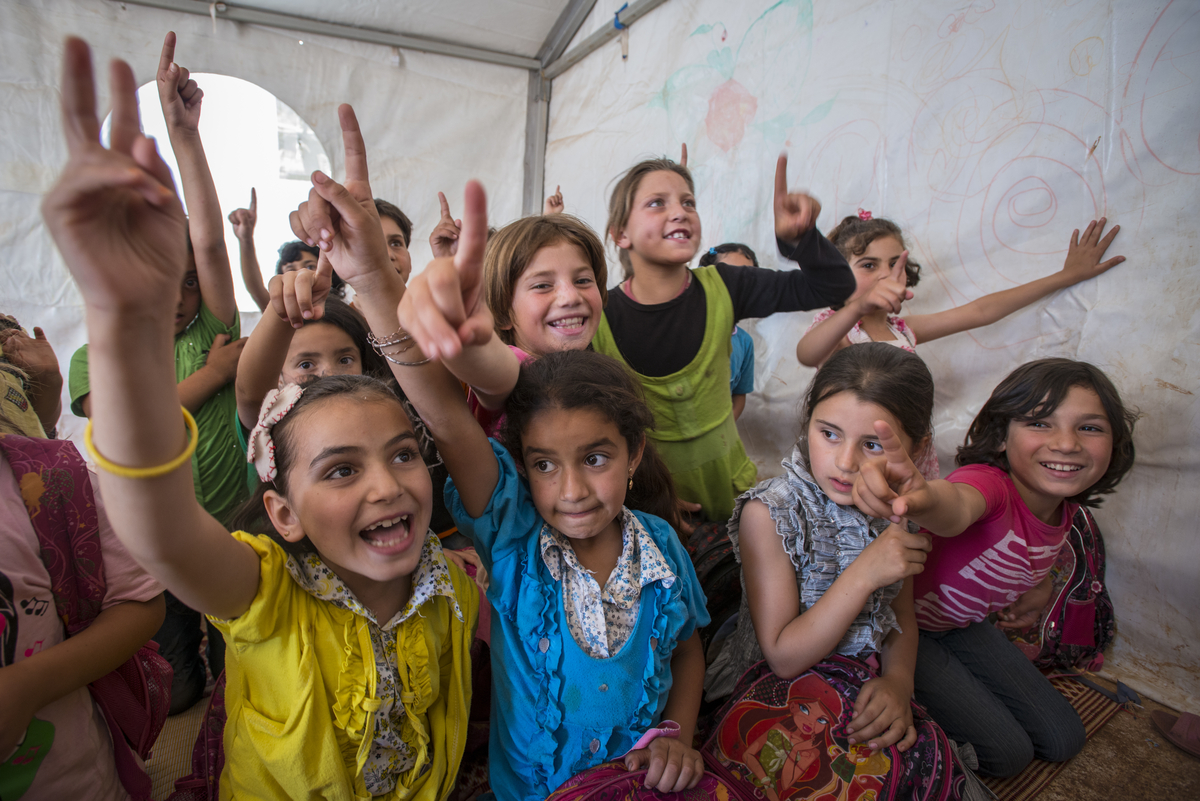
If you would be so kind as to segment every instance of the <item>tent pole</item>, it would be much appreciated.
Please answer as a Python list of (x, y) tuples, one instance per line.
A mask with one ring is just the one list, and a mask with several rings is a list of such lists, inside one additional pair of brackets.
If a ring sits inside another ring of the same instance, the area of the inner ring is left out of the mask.
[[(406, 49), (531, 70), (540, 70), (542, 65), (538, 59), (445, 42), (406, 34), (400, 34), (323, 22), (302, 17), (235, 6), (224, 2), (217, 2), (216, 17), (230, 21), (263, 25), (281, 29), (334, 37)], [(110, 0), (124, 4), (131, 4), (205, 16), (209, 16), (209, 5), (191, 0)]]
[[(551, 81), (600, 47), (620, 34), (620, 30), (613, 25), (605, 25), (588, 37), (575, 48), (546, 66), (543, 70), (544, 77)], [(663, 4), (667, 0), (638, 0), (629, 4), (629, 8), (619, 14), (620, 22), (627, 27), (658, 6)]]

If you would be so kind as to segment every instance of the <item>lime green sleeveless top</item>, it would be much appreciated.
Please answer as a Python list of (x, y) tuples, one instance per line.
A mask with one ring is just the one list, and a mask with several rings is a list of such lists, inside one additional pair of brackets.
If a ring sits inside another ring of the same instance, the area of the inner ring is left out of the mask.
[[(735, 498), (756, 483), (756, 468), (746, 454), (733, 418), (730, 385), (731, 334), (734, 325), (732, 300), (714, 265), (692, 271), (706, 295), (705, 332), (700, 349), (690, 364), (677, 372), (659, 377), (645, 376), (629, 368), (639, 380), (655, 419), (655, 428), (647, 433), (671, 471), (677, 493), (682, 499), (700, 504), (706, 518), (722, 522), (731, 516)], [(596, 351), (613, 357), (630, 367), (615, 342), (606, 316), (602, 316), (599, 328), (592, 344)]]

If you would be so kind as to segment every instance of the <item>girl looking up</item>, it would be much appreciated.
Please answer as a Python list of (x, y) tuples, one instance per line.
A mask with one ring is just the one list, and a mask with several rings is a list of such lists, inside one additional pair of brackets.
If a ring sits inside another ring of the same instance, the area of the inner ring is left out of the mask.
[[(225, 757), (220, 796), (274, 799), (310, 797), (317, 790), (331, 797), (444, 799), (451, 792), (463, 749), (470, 698), (469, 651), (477, 610), (477, 593), (466, 575), (446, 564), (436, 538), (427, 532), (431, 487), (411, 423), (393, 393), (371, 378), (327, 377), (302, 390), (291, 384), (268, 399), (251, 439), (251, 454), (263, 482), (252, 500), (263, 524), (256, 532), (228, 532), (195, 501), (188, 462), (196, 442), (196, 425), (180, 408), (172, 353), (174, 294), (184, 272), (184, 217), (167, 168), (139, 128), (135, 80), (127, 64), (112, 63), (112, 150), (100, 146), (89, 48), (73, 37), (66, 42), (62, 98), (69, 162), (43, 203), (43, 215), (85, 300), (93, 370), (93, 422), (84, 439), (97, 465), (112, 526), (134, 559), (185, 603), (205, 613), (227, 639)], [(399, 276), (390, 268), (367, 276), (346, 261), (343, 276), (367, 302), (369, 322), (399, 300)], [(340, 108), (350, 186), (357, 193), (367, 184), (360, 134), (351, 109)], [(354, 230), (383, 266), (389, 263), (377, 216), (360, 206), (371, 226)], [(314, 193), (333, 183), (317, 172)], [(368, 190), (351, 201), (370, 204)]]
[(680, 498), (698, 505), (709, 520), (722, 521), (733, 511), (734, 497), (754, 485), (756, 469), (745, 453), (735, 425), (730, 389), (730, 335), (737, 320), (840, 303), (854, 290), (853, 278), (843, 258), (814, 227), (821, 206), (813, 198), (787, 191), (786, 154), (778, 160), (775, 183), (775, 231), (780, 253), (800, 263), (802, 270), (784, 272), (720, 264), (691, 271), (688, 267), (700, 247), (701, 225), (689, 169), (668, 159), (647, 160), (635, 165), (621, 178), (611, 194), (606, 232), (619, 249), (627, 278), (612, 294), (593, 344), (597, 351), (619, 358), (636, 372), (657, 422), (650, 435), (669, 466)]
[[(703, 772), (703, 760), (691, 745), (702, 689), (704, 661), (697, 630), (708, 622), (705, 599), (679, 538), (663, 517), (676, 514), (670, 477), (645, 435), (653, 419), (633, 380), (617, 361), (589, 351), (566, 350), (547, 354), (524, 366), (506, 405), (503, 445), (487, 439), (471, 415), (456, 380), (439, 365), (411, 357), (409, 381), (400, 374), (401, 386), (430, 428), (451, 475), (445, 494), (461, 531), (473, 540), (488, 572), (494, 688), (489, 751), (491, 787), (501, 801), (542, 799), (579, 771), (622, 757), (629, 768), (647, 767), (646, 785), (665, 792), (695, 786)], [(463, 231), (455, 258), (457, 296), (435, 284), (436, 321), (453, 341), (436, 340), (437, 352), (451, 359), (486, 345), (495, 327), (491, 314), (481, 301), (486, 208), (481, 186), (467, 185)], [(399, 308), (400, 324), (409, 331), (432, 317), (410, 291)], [(447, 262), (434, 262), (425, 272), (445, 276)]]
[(1098, 276), (1125, 260), (1124, 255), (1100, 262), (1121, 226), (1115, 226), (1102, 237), (1106, 219), (1090, 222), (1081, 237), (1078, 230), (1073, 231), (1062, 271), (1014, 288), (993, 293), (956, 308), (928, 314), (898, 317), (903, 302), (913, 297), (911, 290), (919, 282), (920, 266), (908, 258), (908, 250), (901, 229), (889, 219), (873, 219), (869, 212), (860, 211), (859, 216), (846, 216), (828, 237), (849, 262), (857, 285), (849, 300), (818, 315), (797, 346), (797, 359), (806, 366), (819, 366), (834, 352), (851, 344), (870, 341), (887, 342), (915, 352), (915, 345), (991, 324), (1058, 290)]
[[(851, 669), (866, 679), (853, 697), (829, 688), (835, 703), (806, 703), (803, 716), (787, 722), (783, 736), (752, 738), (738, 722), (761, 692), (731, 701), (719, 731), (725, 753), (771, 798), (805, 797), (846, 772), (828, 767), (832, 754), (844, 751), (871, 768), (853, 782), (882, 781), (895, 788), (935, 773), (937, 783), (948, 780), (952, 765), (937, 761), (939, 732), (926, 720), (915, 720), (911, 704), (917, 646), (911, 577), (920, 573), (931, 546), (930, 536), (866, 515), (855, 508), (851, 492), (860, 467), (882, 452), (873, 424), (881, 418), (891, 423), (906, 454), (920, 450), (929, 435), (934, 393), (931, 375), (919, 357), (878, 343), (841, 351), (818, 371), (806, 394), (800, 437), (781, 477), (766, 480), (739, 498), (728, 531), (742, 567), (743, 598), (737, 626), (709, 668), (705, 688), (710, 699), (729, 695), (746, 671), (762, 658), (781, 681), (778, 695), (793, 695), (792, 680), (812, 672), (799, 682), (834, 688), (824, 660), (840, 656), (855, 660)], [(824, 744), (810, 741), (828, 729)], [(815, 786), (807, 780), (823, 776)]]
[(884, 455), (859, 471), (853, 492), (860, 507), (882, 517), (906, 516), (940, 538), (915, 584), (917, 622), (921, 629), (916, 676), (916, 696), (953, 739), (973, 743), (983, 774), (1013, 776), (1034, 758), (1064, 762), (1083, 747), (1086, 734), (1075, 710), (988, 618), (995, 612), (1002, 627), (1022, 629), (1036, 623), (1051, 596), (1051, 571), (1080, 504), (1098, 506), (1102, 494), (1111, 493), (1134, 464), (1133, 413), (1127, 410), (1111, 381), (1096, 366), (1066, 359), (1044, 359), (1020, 366), (998, 385), (972, 424), (957, 457), (958, 468), (943, 481), (926, 481), (914, 467), (889, 421), (874, 423)]

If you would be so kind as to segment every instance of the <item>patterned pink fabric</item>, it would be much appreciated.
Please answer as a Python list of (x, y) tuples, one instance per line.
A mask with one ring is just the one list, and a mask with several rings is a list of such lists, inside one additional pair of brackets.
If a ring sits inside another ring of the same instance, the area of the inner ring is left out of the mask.
[(303, 392), (302, 388), (295, 384), (288, 384), (270, 391), (265, 397), (261, 406), (259, 418), (248, 440), (247, 461), (253, 463), (260, 480), (267, 484), (276, 478), (275, 447), (271, 434), (273, 427), (280, 422), (299, 400)]

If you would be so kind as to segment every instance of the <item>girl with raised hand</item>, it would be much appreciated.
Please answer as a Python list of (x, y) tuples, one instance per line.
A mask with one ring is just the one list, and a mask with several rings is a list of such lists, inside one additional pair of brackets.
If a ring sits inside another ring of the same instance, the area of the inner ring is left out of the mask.
[[(815, 376), (806, 394), (800, 439), (781, 476), (763, 482), (739, 498), (728, 531), (742, 567), (743, 598), (737, 626), (709, 668), (705, 687), (710, 700), (732, 695), (714, 735), (728, 766), (752, 780), (769, 798), (799, 797), (840, 779), (863, 787), (890, 787), (897, 797), (914, 797), (915, 788), (954, 784), (955, 767), (944, 759), (945, 737), (927, 719), (915, 718), (911, 698), (918, 637), (912, 597), (913, 576), (920, 573), (931, 546), (930, 537), (864, 514), (854, 507), (851, 491), (859, 467), (882, 452), (873, 423), (882, 418), (895, 427), (902, 450), (915, 453), (929, 436), (934, 392), (930, 372), (918, 357), (884, 345), (869, 345), (836, 354)], [(788, 699), (797, 694), (809, 698), (831, 696), (818, 708), (813, 701), (778, 713), (782, 735), (744, 724), (745, 715), (764, 719), (764, 697)], [(777, 679), (746, 692), (747, 677), (764, 672), (753, 665), (763, 658)]]
[(908, 258), (909, 254), (901, 229), (893, 222), (860, 210), (859, 216), (846, 216), (828, 237), (850, 263), (857, 287), (846, 303), (818, 314), (797, 346), (797, 360), (812, 368), (823, 363), (831, 354), (851, 344), (873, 341), (884, 342), (915, 352), (915, 345), (992, 324), (1056, 291), (1100, 275), (1125, 260), (1123, 255), (1100, 261), (1121, 227), (1116, 225), (1104, 236), (1105, 217), (1090, 223), (1081, 236), (1078, 230), (1073, 231), (1062, 271), (1011, 289), (986, 295), (962, 306), (940, 312), (904, 317), (899, 316), (903, 302), (912, 298), (920, 276), (920, 266)]
[(619, 248), (627, 279), (612, 292), (593, 344), (596, 350), (622, 360), (636, 372), (657, 422), (650, 435), (671, 470), (680, 498), (700, 505), (704, 515), (715, 522), (728, 519), (736, 496), (754, 485), (757, 470), (744, 451), (735, 423), (730, 390), (730, 334), (738, 320), (841, 303), (853, 290), (853, 279), (844, 259), (814, 227), (821, 205), (811, 197), (787, 191), (786, 154), (777, 163), (774, 204), (776, 240), (781, 252), (804, 269), (787, 272), (719, 264), (690, 271), (689, 266), (701, 246), (701, 225), (689, 169), (669, 159), (644, 160), (625, 173), (611, 193), (606, 233)]
[(957, 456), (958, 468), (944, 480), (926, 481), (913, 464), (890, 422), (882, 419), (874, 424), (885, 457), (864, 466), (854, 481), (854, 502), (868, 513), (896, 520), (906, 516), (939, 538), (915, 586), (916, 619), (921, 629), (916, 675), (916, 696), (953, 739), (974, 744), (982, 773), (995, 776), (1015, 775), (1035, 757), (1049, 761), (1065, 761), (1082, 749), (1087, 735), (1076, 711), (989, 619), (996, 614), (1002, 627), (1024, 629), (1037, 622), (1052, 593), (1051, 572), (1079, 505), (1099, 505), (1101, 494), (1112, 493), (1134, 462), (1133, 413), (1126, 408), (1108, 376), (1092, 365), (1067, 359), (1045, 359), (1021, 365), (1000, 383), (977, 415)]
[[(134, 75), (123, 62), (112, 63), (112, 149), (100, 145), (90, 58), (85, 42), (67, 39), (62, 97), (70, 160), (43, 204), (43, 215), (85, 299), (93, 363), (93, 423), (84, 438), (101, 472), (100, 481), (114, 529), (132, 556), (183, 601), (204, 612), (227, 639), (225, 757), (221, 797), (296, 798), (313, 796), (442, 799), (450, 794), (463, 747), (470, 697), (469, 652), (478, 599), (468, 577), (446, 565), (436, 538), (426, 532), (431, 486), (410, 422), (394, 394), (370, 378), (326, 377), (302, 391), (293, 386), (270, 398), (252, 437), (252, 454), (263, 482), (253, 500), (263, 524), (260, 533), (228, 532), (196, 503), (186, 465), (195, 446), (196, 426), (179, 408), (172, 350), (174, 291), (183, 273), (185, 221), (166, 166), (139, 130)], [(344, 276), (363, 295), (394, 304), (401, 290), (394, 269), (363, 276), (348, 262)], [(341, 108), (347, 148), (348, 186), (366, 185), (366, 169), (353, 112)], [(367, 247), (383, 265), (389, 262), (377, 219), (363, 211), (372, 224)], [(323, 192), (333, 183), (319, 172), (314, 179)]]
[[(704, 762), (691, 745), (702, 689), (704, 661), (697, 630), (708, 622), (704, 598), (689, 559), (672, 527), (661, 518), (675, 514), (670, 478), (645, 435), (653, 420), (632, 379), (615, 360), (585, 350), (548, 353), (523, 367), (509, 398), (502, 444), (488, 440), (469, 411), (456, 380), (437, 363), (414, 366), (408, 381), (399, 373), (402, 386), (432, 432), (452, 477), (445, 494), (461, 531), (472, 539), (488, 570), (494, 688), (489, 752), (491, 788), (502, 801), (543, 798), (572, 776), (601, 763), (622, 758), (630, 769), (647, 768), (646, 786), (676, 792), (701, 782)], [(423, 273), (439, 276), (419, 300), (411, 289), (400, 304), (399, 317), (405, 331), (429, 325), (430, 356), (452, 359), (488, 342), (495, 326), (483, 298), (486, 207), (481, 186), (467, 184), (462, 233), (454, 262), (435, 262)], [(504, 234), (488, 243), (489, 254)]]

